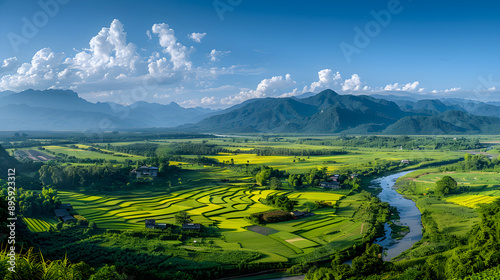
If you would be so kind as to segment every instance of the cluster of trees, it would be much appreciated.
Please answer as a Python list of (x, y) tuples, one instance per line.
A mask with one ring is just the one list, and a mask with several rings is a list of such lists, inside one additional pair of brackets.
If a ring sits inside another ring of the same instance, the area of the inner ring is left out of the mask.
[(158, 157), (170, 155), (216, 155), (220, 153), (230, 153), (231, 151), (221, 147), (213, 144), (199, 143), (193, 143), (188, 142), (184, 143), (175, 143), (167, 145), (160, 145), (156, 151)]
[(70, 189), (80, 187), (95, 187), (100, 188), (119, 187), (125, 185), (129, 177), (131, 167), (117, 167), (109, 164), (107, 165), (96, 165), (80, 167), (71, 166), (49, 165), (43, 165), (38, 172), (41, 183), (45, 186), (53, 185), (62, 188)]
[[(310, 169), (308, 173), (302, 174), (290, 174), (287, 180), (289, 186), (296, 190), (302, 189), (308, 187), (315, 186), (319, 186), (321, 181), (331, 181), (327, 172), (327, 167), (322, 167), (320, 168), (314, 168)], [(341, 178), (343, 180), (348, 177), (345, 175)]]
[[(22, 188), (16, 188), (16, 209), (19, 209), (19, 214), (27, 216), (34, 216), (53, 215), (53, 210), (61, 203), (59, 198), (57, 195), (57, 190), (52, 188), (44, 188), (40, 191), (23, 190)], [(7, 197), (8, 191), (8, 185), (6, 181), (0, 179), (0, 197)]]
[(331, 268), (325, 267), (318, 268), (316, 267), (311, 268), (306, 275), (306, 280), (343, 279), (349, 279), (353, 276), (353, 279), (366, 279), (367, 276), (380, 273), (384, 268), (384, 263), (382, 259), (382, 247), (376, 244), (367, 244), (365, 252), (360, 256), (355, 257), (352, 261), (352, 266), (343, 263), (347, 257), (342, 253), (336, 255), (331, 264)]
[(255, 224), (260, 224), (273, 223), (291, 220), (293, 217), (291, 213), (289, 212), (281, 210), (271, 210), (273, 211), (269, 211), (260, 213), (255, 213), (251, 214), (249, 218), (250, 222), (254, 223)]
[(43, 140), (43, 142), (39, 140), (35, 140), (27, 139), (23, 140), (22, 141), (23, 137), (15, 137), (11, 138), (7, 138), (8, 141), (5, 141), (0, 144), (7, 149), (15, 148), (19, 148), (34, 147), (44, 145), (56, 145), (60, 144), (75, 143), (67, 140), (50, 139), (48, 140)]
[(111, 150), (122, 153), (137, 155), (149, 157), (153, 157), (156, 156), (156, 152), (159, 146), (158, 144), (154, 143), (133, 143), (135, 144), (121, 145), (115, 145), (107, 144), (106, 149)]
[(417, 137), (401, 136), (397, 137), (383, 136), (361, 136), (357, 137), (353, 136), (342, 136), (332, 139), (320, 139), (306, 138), (297, 140), (293, 142), (300, 144), (319, 145), (331, 146), (350, 147), (388, 148), (401, 148), (408, 150), (420, 148), (427, 149), (465, 150), (482, 148), (483, 146), (478, 139), (473, 139), (462, 137), (458, 138), (450, 137)]
[(262, 186), (266, 186), (270, 185), (270, 189), (280, 189), (282, 186), (281, 181), (279, 178), (287, 176), (287, 171), (281, 171), (278, 169), (273, 169), (272, 167), (264, 166), (265, 165), (258, 167), (254, 167), (251, 171), (250, 169), (250, 173), (255, 179), (257, 185)]
[(498, 266), (500, 262), (500, 198), (492, 203), (486, 204), (479, 208), (480, 222), (473, 227), (468, 239), (468, 244), (455, 250), (450, 258), (446, 260), (446, 266), (445, 266), (447, 278), (462, 278), (473, 273), (479, 272), (489, 268)]
[(267, 205), (289, 212), (293, 210), (296, 205), (297, 207), (298, 201), (292, 200), (285, 194), (280, 195), (276, 194), (272, 194), (274, 195), (270, 195), (265, 199), (264, 203)]
[(443, 166), (439, 168), (441, 172), (452, 171), (485, 171), (500, 172), (500, 157), (489, 158), (488, 156), (480, 154), (474, 155), (468, 153), (464, 155), (464, 161), (461, 161), (454, 164), (448, 165)]
[(246, 151), (239, 151), (242, 153), (255, 154), (259, 156), (310, 156), (331, 155), (339, 155), (348, 153), (344, 150), (324, 149), (298, 149), (278, 148), (265, 147), (261, 148), (258, 148)]

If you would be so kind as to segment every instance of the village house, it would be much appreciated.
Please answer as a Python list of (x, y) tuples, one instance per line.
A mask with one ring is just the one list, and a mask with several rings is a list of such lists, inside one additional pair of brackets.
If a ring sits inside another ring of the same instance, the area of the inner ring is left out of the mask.
[(329, 181), (323, 181), (320, 183), (320, 187), (327, 189), (340, 189), (340, 183), (337, 181), (327, 182)]
[(329, 177), (330, 180), (336, 182), (338, 182), (339, 181), (340, 175), (336, 174), (337, 175), (333, 175)]
[(145, 219), (145, 227), (147, 228), (154, 229), (156, 224), (156, 223), (155, 219)]
[(169, 224), (165, 223), (156, 223), (156, 220), (154, 219), (145, 219), (145, 227), (151, 229), (159, 229), (163, 230), (168, 228), (169, 226)]
[(158, 167), (149, 167), (145, 165), (131, 171), (132, 176), (135, 176), (136, 178), (149, 177), (157, 177), (158, 173)]
[(65, 209), (55, 209), (54, 212), (57, 218), (58, 218), (64, 222), (66, 222), (76, 219), (72, 216), (71, 216), (69, 212)]

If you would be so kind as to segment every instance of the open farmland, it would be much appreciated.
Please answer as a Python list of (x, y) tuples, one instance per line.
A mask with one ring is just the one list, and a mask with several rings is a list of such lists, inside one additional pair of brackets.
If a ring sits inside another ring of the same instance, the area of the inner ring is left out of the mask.
[(118, 162), (123, 162), (127, 159), (134, 160), (143, 160), (147, 157), (120, 153), (116, 153), (111, 151), (102, 150), (107, 152), (114, 153), (112, 154), (108, 154), (100, 153), (96, 151), (91, 151), (83, 149), (84, 148), (89, 147), (84, 145), (77, 145), (82, 148), (72, 148), (64, 146), (56, 146), (52, 145), (50, 146), (44, 146), (45, 149), (56, 153), (56, 154), (60, 153), (82, 159), (88, 158), (91, 159), (103, 159), (108, 161), (111, 160), (115, 160)]
[(35, 150), (28, 149), (26, 150), (19, 150), (15, 151), (15, 157), (19, 159), (29, 159), (35, 161), (47, 161), (55, 159), (56, 158), (51, 155)]
[[(267, 255), (259, 261), (282, 261), (294, 256), (309, 252), (316, 247), (338, 240), (343, 248), (362, 238), (361, 227), (361, 222), (348, 217), (334, 214), (336, 209), (328, 208), (318, 209), (312, 217), (271, 224), (262, 227), (273, 231), (271, 235), (266, 235), (246, 229), (252, 224), (245, 218), (251, 214), (270, 210), (274, 208), (261, 203), (263, 199), (272, 194), (285, 194), (287, 191), (259, 190), (253, 190), (236, 186), (223, 186), (221, 187), (205, 187), (174, 192), (170, 194), (164, 193), (159, 193), (152, 197), (145, 194), (136, 193), (132, 195), (114, 196), (91, 195), (72, 192), (60, 191), (59, 196), (64, 203), (71, 203), (79, 214), (96, 223), (99, 228), (112, 229), (144, 229), (144, 219), (154, 219), (158, 222), (175, 223), (174, 215), (181, 210), (186, 211), (191, 217), (195, 223), (217, 227), (225, 237), (225, 242), (219, 241), (221, 247), (234, 246), (245, 249), (261, 251)], [(302, 204), (309, 201), (326, 201), (334, 203), (343, 198), (343, 195), (332, 193), (308, 192), (299, 192), (290, 194), (290, 198), (300, 201), (298, 210)]]
[(29, 230), (33, 232), (41, 232), (49, 230), (49, 228), (52, 226), (56, 227), (55, 226), (59, 221), (55, 218), (23, 218), (23, 220), (26, 224), (27, 225)]

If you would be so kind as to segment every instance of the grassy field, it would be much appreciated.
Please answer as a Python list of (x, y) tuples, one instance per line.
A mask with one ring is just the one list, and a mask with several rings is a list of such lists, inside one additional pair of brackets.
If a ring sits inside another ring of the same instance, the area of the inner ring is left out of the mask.
[(33, 232), (41, 232), (46, 231), (52, 226), (56, 227), (55, 226), (59, 221), (55, 218), (23, 218), (23, 220), (28, 227), (29, 230)]
[[(478, 214), (474, 209), (483, 203), (489, 203), (500, 197), (500, 175), (496, 172), (441, 172), (436, 169), (422, 169), (408, 174), (400, 179), (408, 179), (413, 181), (413, 191), (409, 194), (416, 202), (421, 212), (428, 211), (440, 230), (446, 232), (462, 237), (466, 237), (473, 225), (479, 221)], [(435, 188), (435, 183), (445, 176), (450, 176), (457, 181), (459, 190), (440, 199), (431, 195)]]
[[(320, 156), (303, 157), (297, 156), (259, 156), (255, 154), (220, 154), (216, 156), (207, 156), (216, 159), (221, 162), (234, 160), (235, 164), (265, 165), (282, 170), (286, 170), (291, 173), (303, 173), (315, 167), (327, 166), (329, 172), (333, 172), (342, 168), (362, 168), (368, 165), (374, 165), (378, 160), (397, 161), (407, 159), (411, 161), (436, 160), (449, 160), (456, 159), (464, 154), (460, 152), (450, 152), (446, 153), (439, 151), (411, 151), (385, 150), (364, 148), (362, 149), (348, 150), (348, 154), (344, 155)], [(303, 145), (289, 144), (283, 147), (295, 149)]]
[[(141, 160), (145, 159), (145, 157), (127, 154), (120, 153), (110, 154), (105, 154), (94, 151), (89, 151), (81, 149), (71, 148), (63, 146), (54, 146), (44, 146), (45, 149), (56, 153), (61, 153), (78, 158), (86, 159), (84, 158), (95, 159), (115, 160), (118, 162), (123, 162), (127, 159), (134, 160)], [(84, 148), (89, 146), (83, 145), (77, 145)], [(102, 151), (107, 151), (106, 149)], [(123, 156), (116, 156), (121, 155)]]

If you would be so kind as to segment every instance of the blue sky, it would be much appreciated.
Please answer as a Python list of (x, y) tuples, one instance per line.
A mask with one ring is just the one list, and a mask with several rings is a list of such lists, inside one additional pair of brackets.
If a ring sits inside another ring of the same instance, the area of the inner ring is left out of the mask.
[(395, 1), (281, 1), (241, 0), (189, 1), (96, 1), (69, 0), (0, 1), (0, 90), (13, 90), (57, 88), (73, 89), (89, 101), (112, 101), (120, 103), (131, 103), (141, 100), (162, 103), (177, 102), (184, 106), (226, 107), (251, 98), (298, 95), (305, 92), (332, 88), (340, 93), (361, 94), (394, 94), (424, 97), (461, 97), (487, 101), (500, 100), (500, 22), (498, 1)]

